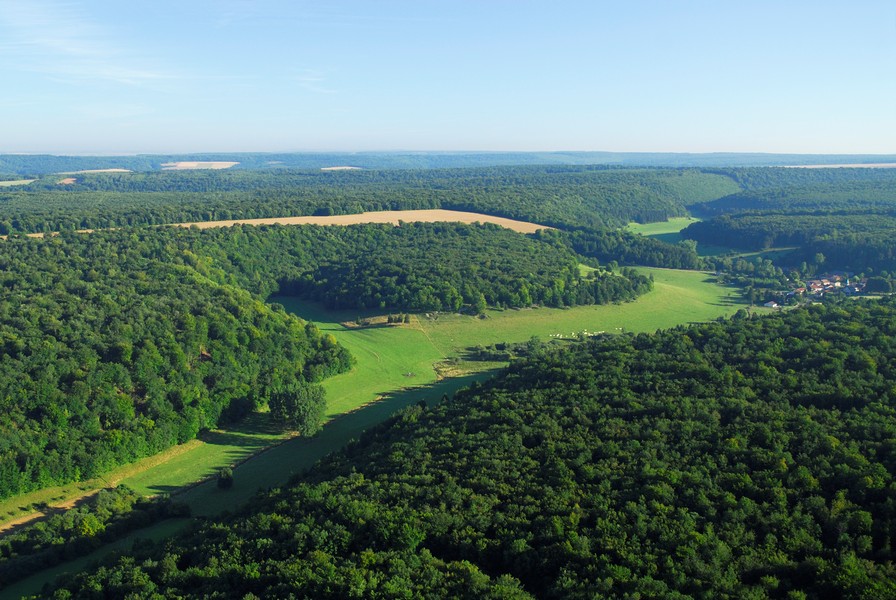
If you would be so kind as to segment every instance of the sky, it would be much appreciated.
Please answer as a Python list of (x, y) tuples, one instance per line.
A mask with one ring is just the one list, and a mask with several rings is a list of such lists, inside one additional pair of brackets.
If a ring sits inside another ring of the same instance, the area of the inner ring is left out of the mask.
[(0, 0), (0, 153), (107, 154), (263, 151), (555, 151), (896, 153), (896, 3), (892, 0), (751, 0), (747, 2), (680, 0), (288, 0), (115, 0)]

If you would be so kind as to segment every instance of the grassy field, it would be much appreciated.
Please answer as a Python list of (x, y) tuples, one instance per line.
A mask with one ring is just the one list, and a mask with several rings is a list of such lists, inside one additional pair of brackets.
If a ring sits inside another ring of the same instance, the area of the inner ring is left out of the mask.
[[(499, 311), (489, 310), (487, 319), (454, 314), (413, 315), (409, 325), (360, 329), (346, 327), (341, 324), (374, 314), (355, 311), (326, 311), (316, 304), (286, 297), (271, 298), (289, 311), (315, 323), (321, 330), (333, 334), (358, 360), (351, 372), (328, 379), (323, 385), (327, 391), (329, 411), (332, 416), (374, 400), (381, 395), (402, 387), (433, 383), (437, 376), (433, 364), (449, 357), (462, 356), (468, 348), (500, 342), (523, 342), (535, 336), (547, 342), (559, 334), (569, 338), (580, 332), (647, 332), (691, 322), (705, 321), (733, 313), (742, 306), (737, 289), (716, 285), (707, 273), (679, 270), (640, 268), (642, 272), (654, 275), (654, 289), (635, 301), (616, 305), (584, 306), (567, 309), (543, 308)], [(463, 371), (491, 368), (497, 365), (461, 362), (459, 369)]]
[(0, 181), (0, 187), (9, 187), (26, 185), (32, 183), (35, 179), (25, 179), (21, 180), (14, 180)]
[(691, 217), (680, 217), (661, 222), (643, 224), (635, 223), (629, 223), (625, 228), (634, 233), (649, 237), (653, 237), (669, 243), (676, 243), (681, 241), (680, 231), (699, 219)]
[[(630, 223), (626, 226), (627, 230), (647, 237), (651, 237), (670, 244), (676, 244), (684, 239), (679, 232), (689, 225), (700, 220), (693, 217), (678, 217), (662, 222), (644, 224)], [(727, 247), (698, 244), (697, 251), (700, 256), (717, 256), (734, 251)]]

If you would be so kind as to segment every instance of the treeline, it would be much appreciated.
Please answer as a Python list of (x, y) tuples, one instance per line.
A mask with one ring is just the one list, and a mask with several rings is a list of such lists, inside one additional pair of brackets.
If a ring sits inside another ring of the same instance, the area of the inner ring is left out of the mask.
[(373, 597), (399, 590), (411, 597), (609, 597), (896, 598), (893, 540), (896, 536), (896, 416), (892, 386), (896, 370), (896, 302), (886, 301), (800, 309), (758, 319), (739, 313), (735, 319), (648, 335), (615, 337), (539, 355), (511, 366), (503, 375), (433, 408), (414, 407), (327, 460), (286, 489), (272, 491), (232, 518), (208, 524), (187, 536), (76, 576), (46, 598), (67, 598), (99, 589), (109, 596), (210, 597), (214, 596), (322, 598)]
[[(733, 180), (745, 193), (735, 195), (763, 197), (763, 191), (788, 190), (792, 193), (797, 193), (801, 190), (809, 190), (815, 193), (827, 194), (837, 189), (873, 189), (880, 185), (891, 186), (896, 180), (896, 170), (889, 168), (794, 168), (772, 167), (703, 169), (707, 172), (721, 174)], [(850, 164), (855, 161), (845, 161)]]
[(873, 210), (892, 210), (896, 205), (896, 172), (891, 178), (878, 181), (847, 182), (843, 184), (812, 184), (801, 187), (793, 187), (753, 190), (732, 194), (710, 202), (699, 204), (691, 208), (701, 214), (715, 216), (732, 213), (769, 211), (774, 212), (808, 212), (813, 211), (826, 212), (837, 211), (857, 212)]
[(365, 211), (438, 208), (473, 211), (561, 227), (616, 227), (631, 221), (650, 222), (685, 215), (684, 204), (709, 201), (740, 189), (727, 177), (688, 169), (621, 169), (558, 166), (552, 167), (502, 167), (471, 169), (323, 172), (286, 170), (268, 171), (216, 171), (78, 174), (74, 185), (58, 185), (59, 177), (47, 177), (23, 189), (0, 189), (0, 233), (51, 231), (229, 219), (357, 213)]
[(865, 236), (883, 232), (892, 232), (896, 226), (896, 206), (893, 212), (867, 212), (855, 213), (842, 211), (834, 212), (787, 212), (746, 213), (722, 216), (711, 220), (694, 222), (682, 231), (682, 235), (702, 243), (727, 246), (750, 250), (803, 245), (823, 237), (836, 238), (842, 236)]
[(103, 545), (119, 538), (132, 531), (165, 518), (187, 516), (189, 509), (184, 505), (176, 504), (168, 498), (147, 499), (140, 496), (125, 486), (101, 490), (81, 506), (51, 516), (32, 525), (3, 535), (0, 539), (0, 587), (65, 561), (81, 557)]
[(220, 284), (202, 273), (201, 261), (187, 246), (174, 244), (175, 231), (107, 231), (90, 235), (70, 233), (44, 239), (14, 238), (0, 242), (0, 432), (0, 498), (70, 481), (87, 479), (194, 437), (198, 432), (265, 404), (271, 394), (283, 388), (310, 383), (349, 367), (350, 358), (331, 336), (322, 336), (314, 326), (269, 306), (239, 287)]

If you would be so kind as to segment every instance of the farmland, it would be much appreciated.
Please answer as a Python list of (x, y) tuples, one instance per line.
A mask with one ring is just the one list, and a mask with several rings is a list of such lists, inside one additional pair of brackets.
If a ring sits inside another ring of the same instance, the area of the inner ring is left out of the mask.
[(416, 210), (376, 211), (353, 214), (326, 216), (305, 216), (194, 222), (176, 224), (181, 227), (197, 227), (201, 229), (227, 227), (239, 224), (260, 226), (277, 224), (284, 225), (347, 225), (373, 223), (386, 223), (397, 225), (401, 222), (415, 222), (432, 223), (439, 222), (482, 223), (492, 223), (520, 233), (530, 233), (550, 227), (517, 220), (471, 212), (439, 209), (423, 209)]

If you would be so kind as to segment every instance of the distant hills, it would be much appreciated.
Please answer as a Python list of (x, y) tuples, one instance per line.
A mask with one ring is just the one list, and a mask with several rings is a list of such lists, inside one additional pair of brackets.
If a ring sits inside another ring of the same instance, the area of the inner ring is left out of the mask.
[(77, 156), (0, 154), (0, 174), (33, 175), (99, 169), (126, 169), (136, 171), (153, 171), (163, 169), (165, 164), (188, 162), (237, 162), (233, 169), (272, 169), (285, 168), (318, 169), (338, 167), (352, 167), (366, 169), (414, 169), (476, 167), (512, 165), (581, 165), (594, 164), (620, 166), (675, 167), (701, 167), (705, 168), (767, 166), (868, 164), (896, 163), (896, 155), (786, 154), (746, 153), (713, 153), (561, 152), (339, 152), (333, 153), (206, 153), (159, 155), (103, 156)]

